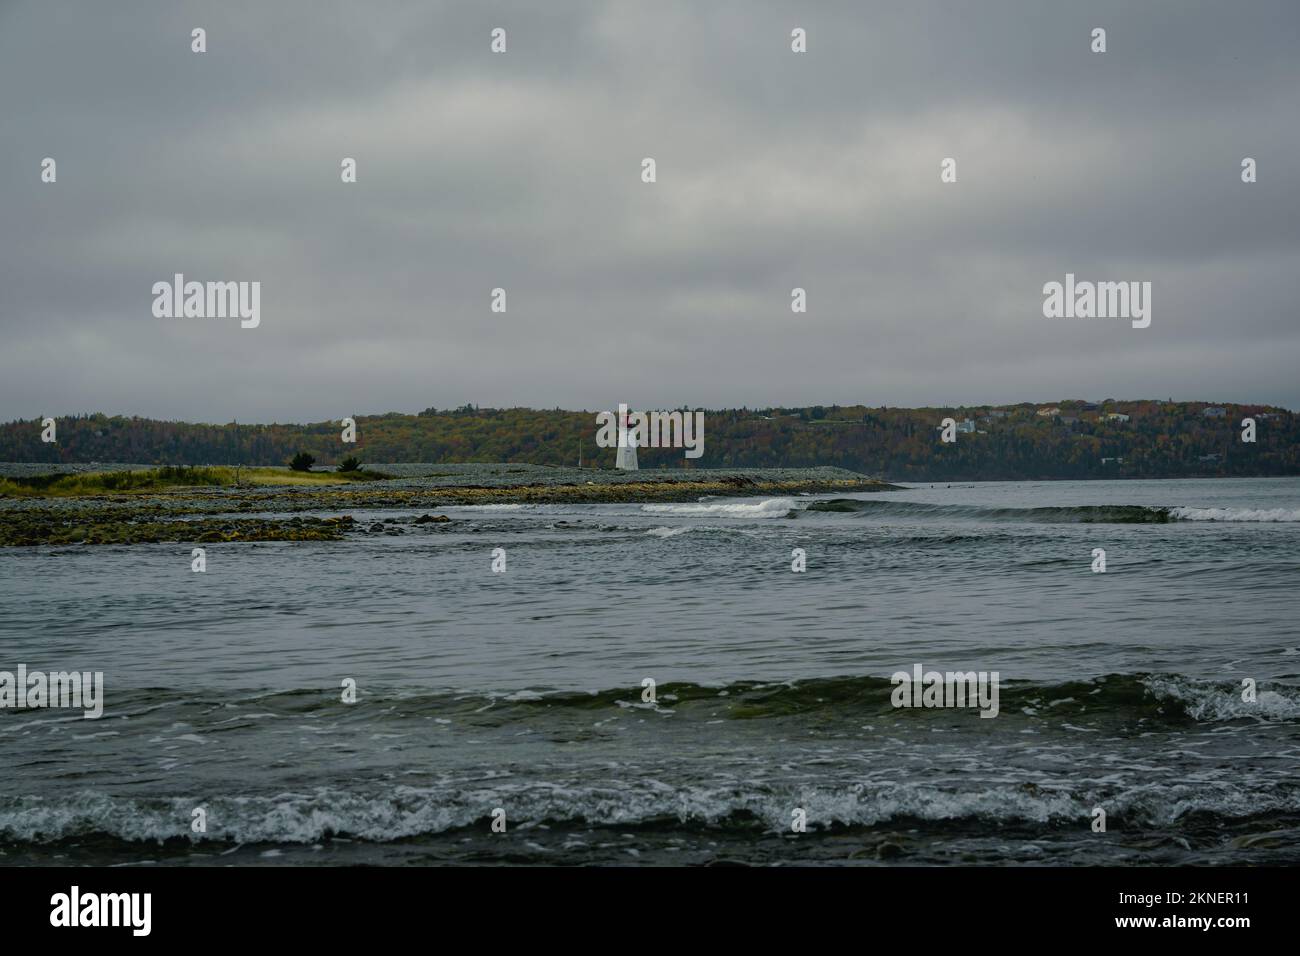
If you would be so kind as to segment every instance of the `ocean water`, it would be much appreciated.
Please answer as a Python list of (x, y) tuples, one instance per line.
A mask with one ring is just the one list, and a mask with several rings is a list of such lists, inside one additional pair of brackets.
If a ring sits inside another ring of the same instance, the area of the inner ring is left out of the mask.
[[(189, 545), (0, 549), (0, 669), (103, 671), (106, 703), (99, 721), (66, 710), (0, 710), (0, 863), (344, 864), (367, 863), (861, 864), (1233, 864), (1300, 863), (1300, 479), (1234, 480), (940, 484), (875, 495), (716, 499), (687, 504), (514, 506), (444, 509), (453, 523), (411, 525), (415, 512), (353, 512), (360, 524), (391, 523), (343, 542), (207, 544), (207, 573), (191, 573)], [(890, 675), (914, 669), (998, 673), (999, 714), (984, 719), (975, 708), (894, 708)], [(807, 571), (790, 570), (794, 548), (805, 550)], [(1091, 571), (1096, 548), (1106, 550), (1106, 574)], [(505, 572), (491, 571), (495, 548), (505, 549)], [(344, 681), (355, 681), (356, 703), (342, 702)]]

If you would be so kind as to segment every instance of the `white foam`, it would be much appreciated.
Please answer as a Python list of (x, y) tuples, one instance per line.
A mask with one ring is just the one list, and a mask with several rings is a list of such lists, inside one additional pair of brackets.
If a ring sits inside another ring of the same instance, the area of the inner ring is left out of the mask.
[(1242, 688), (1225, 689), (1221, 686), (1198, 684), (1183, 678), (1151, 678), (1144, 682), (1152, 693), (1158, 697), (1176, 700), (1193, 720), (1212, 722), (1251, 718), (1267, 721), (1288, 721), (1300, 718), (1300, 697), (1293, 691), (1258, 690), (1255, 702), (1242, 701)]
[(648, 504), (642, 506), (642, 512), (653, 514), (691, 516), (706, 516), (744, 518), (781, 518), (797, 506), (792, 498), (773, 498), (755, 502), (711, 502), (664, 504)]
[[(513, 806), (515, 823), (581, 820), (586, 825), (619, 826), (674, 818), (683, 822), (715, 823), (741, 811), (759, 817), (775, 833), (789, 827), (791, 805), (804, 806), (810, 826), (875, 825), (896, 819), (957, 820), (974, 817), (995, 821), (1065, 822), (1086, 820), (1097, 799), (1096, 793), (1059, 788), (1030, 791), (1018, 786), (982, 786), (951, 790), (927, 784), (853, 784), (846, 787), (803, 787), (797, 792), (725, 785), (676, 787), (648, 778), (632, 791), (616, 786), (573, 787), (541, 781), (519, 781), (475, 789), (428, 789), (399, 786), (382, 796), (323, 789), (310, 793), (209, 798), (208, 833), (196, 836), (189, 830), (192, 797), (135, 800), (94, 792), (62, 794), (56, 799), (0, 797), (0, 837), (25, 842), (45, 842), (102, 833), (133, 842), (185, 838), (193, 842), (292, 843), (309, 845), (344, 832), (354, 839), (383, 842), (470, 826), (483, 817), (485, 806)], [(1134, 819), (1168, 824), (1191, 812), (1206, 811), (1237, 817), (1272, 811), (1296, 812), (1300, 796), (1292, 792), (1263, 793), (1226, 782), (1214, 787), (1138, 787), (1112, 795), (1109, 803)]]
[(542, 695), (536, 691), (524, 689), (507, 695), (503, 699), (507, 701), (517, 702), (524, 701), (538, 701), (543, 699)]
[(1175, 507), (1169, 509), (1169, 515), (1175, 519), (1193, 521), (1254, 522), (1300, 522), (1300, 509), (1199, 508), (1191, 507)]

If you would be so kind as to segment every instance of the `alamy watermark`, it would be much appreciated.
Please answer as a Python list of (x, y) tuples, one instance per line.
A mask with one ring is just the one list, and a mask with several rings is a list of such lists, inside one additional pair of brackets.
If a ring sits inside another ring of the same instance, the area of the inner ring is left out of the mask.
[(16, 672), (0, 671), (0, 709), (57, 708), (82, 709), (84, 719), (98, 719), (103, 714), (103, 672), (56, 672), (28, 671), (26, 664), (19, 664)]
[(923, 707), (927, 708), (950, 707), (979, 707), (981, 719), (997, 717), (999, 710), (999, 672), (946, 672), (930, 671), (923, 673), (922, 665), (915, 664), (912, 673), (897, 671), (891, 677), (891, 684), (897, 685), (891, 693), (891, 702), (895, 708)]
[(135, 937), (150, 936), (152, 894), (147, 892), (102, 893), (82, 892), (78, 885), (72, 885), (68, 893), (56, 893), (50, 898), (51, 911), (49, 919), (50, 925), (57, 928), (96, 927), (129, 927)]
[(185, 281), (182, 273), (176, 273), (171, 283), (163, 281), (154, 283), (151, 292), (155, 296), (152, 308), (153, 316), (160, 318), (214, 318), (239, 317), (241, 328), (257, 328), (260, 323), (260, 281), (218, 282)]
[(599, 427), (596, 437), (597, 446), (603, 448), (649, 447), (654, 448), (684, 448), (686, 458), (694, 459), (702, 456), (704, 439), (704, 411), (640, 412), (629, 413), (627, 404), (619, 404), (617, 413), (602, 411), (596, 415), (596, 423)]
[(1067, 273), (1064, 283), (1053, 281), (1043, 285), (1043, 315), (1048, 318), (1129, 318), (1133, 328), (1147, 328), (1151, 322), (1151, 281), (1093, 282), (1087, 281), (1076, 282), (1074, 273)]

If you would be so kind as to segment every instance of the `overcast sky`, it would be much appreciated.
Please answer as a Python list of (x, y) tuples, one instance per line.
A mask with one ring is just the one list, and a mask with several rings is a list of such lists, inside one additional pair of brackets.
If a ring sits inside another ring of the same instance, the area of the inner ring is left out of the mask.
[[(0, 1), (0, 421), (93, 411), (201, 421), (302, 421), (460, 405), (586, 408), (827, 404), (946, 405), (1109, 397), (1264, 402), (1300, 409), (1300, 54), (1300, 3), (1278, 2), (724, 2), (236, 2)], [(151, 286), (180, 272), (189, 280), (261, 281), (261, 326), (242, 330), (237, 319), (155, 319)], [(1070, 272), (1082, 279), (1151, 281), (1152, 321), (1044, 319), (1042, 286)], [(1107, 28), (1107, 53), (1090, 52), (1090, 29)], [(357, 159), (358, 183), (340, 182), (341, 158)], [(808, 313), (790, 312), (792, 287), (807, 289)], [(1241, 183), (1240, 161), (1256, 158), (1259, 182)], [(792, 28), (807, 29), (807, 54), (790, 52)], [(957, 183), (940, 183), (942, 158), (957, 159)], [(190, 52), (192, 28), (206, 28), (208, 53)], [(507, 53), (489, 51), (491, 29), (507, 30)], [(641, 158), (656, 158), (658, 182), (641, 182)], [(489, 311), (492, 288), (507, 290), (507, 313)], [(41, 183), (41, 159), (57, 160), (57, 183)]]

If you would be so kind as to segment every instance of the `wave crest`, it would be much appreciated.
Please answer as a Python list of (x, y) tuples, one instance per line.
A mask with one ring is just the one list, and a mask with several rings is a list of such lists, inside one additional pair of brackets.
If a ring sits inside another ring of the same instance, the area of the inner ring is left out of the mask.
[[(1267, 794), (1237, 785), (1110, 788), (1100, 784), (1069, 787), (1010, 783), (966, 789), (928, 783), (860, 783), (837, 787), (814, 786), (672, 785), (645, 779), (637, 787), (564, 785), (513, 780), (494, 787), (486, 780), (477, 789), (429, 789), (400, 786), (380, 795), (324, 787), (311, 793), (207, 798), (132, 799), (87, 790), (57, 798), (0, 798), (0, 837), (15, 843), (47, 843), (100, 836), (128, 842), (187, 841), (196, 844), (311, 844), (337, 837), (381, 843), (458, 831), (484, 824), (496, 806), (506, 807), (512, 825), (617, 827), (758, 828), (781, 833), (789, 828), (791, 807), (804, 808), (810, 828), (867, 827), (917, 820), (977, 824), (1069, 824), (1087, 820), (1098, 802), (1110, 807), (1109, 815), (1131, 826), (1170, 826), (1192, 815), (1233, 821), (1270, 813), (1292, 814), (1300, 810), (1300, 788), (1283, 788)], [(198, 803), (207, 808), (207, 833), (195, 834), (190, 831), (191, 810)]]
[(773, 498), (755, 502), (715, 502), (648, 504), (642, 506), (642, 512), (650, 514), (695, 517), (701, 516), (747, 518), (779, 518), (784, 517), (797, 506), (792, 498)]

